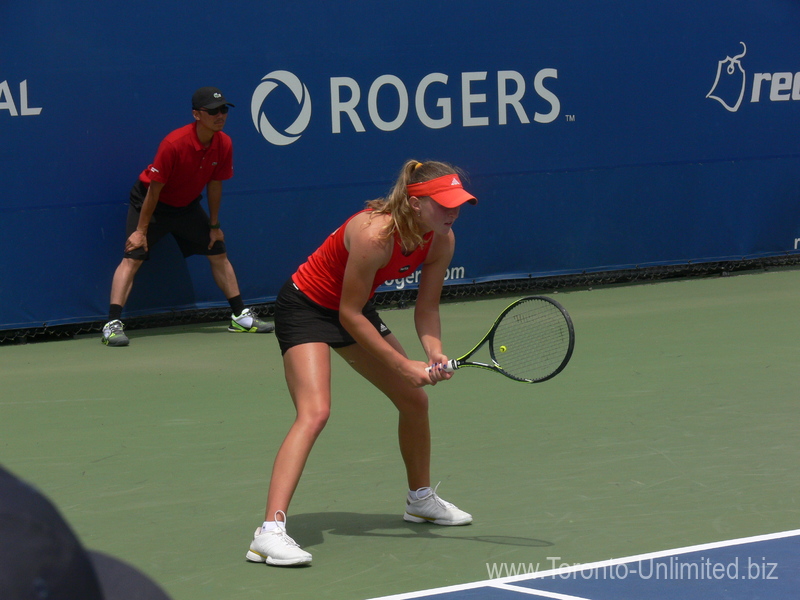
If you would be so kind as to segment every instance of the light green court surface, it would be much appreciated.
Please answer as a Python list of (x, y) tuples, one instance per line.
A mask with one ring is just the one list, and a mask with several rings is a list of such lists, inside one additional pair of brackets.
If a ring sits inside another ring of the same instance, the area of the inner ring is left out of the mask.
[[(272, 460), (293, 416), (275, 336), (230, 334), (219, 324), (132, 331), (129, 348), (105, 348), (96, 335), (68, 341), (0, 347), (0, 460), (8, 468), (40, 487), (59, 507), (87, 546), (128, 560), (159, 582), (176, 600), (317, 599), (354, 600), (487, 579), (487, 563), (539, 563), (542, 570), (563, 563), (581, 563), (798, 528), (800, 521), (800, 448), (798, 423), (800, 270), (782, 271), (571, 292), (554, 295), (572, 314), (577, 336), (574, 358), (562, 374), (543, 384), (525, 385), (479, 369), (466, 369), (430, 390), (434, 456), (433, 471), (441, 495), (474, 515), (474, 525), (454, 529), (403, 522), (405, 479), (396, 441), (396, 412), (389, 403), (334, 355), (334, 413), (312, 454), (289, 515), (289, 533), (314, 555), (313, 567), (285, 570), (246, 562), (244, 556), (263, 509)], [(506, 298), (446, 304), (441, 309), (447, 350), (454, 357), (471, 348), (510, 299)], [(412, 310), (384, 311), (384, 318), (414, 357), (423, 358), (413, 331)]]

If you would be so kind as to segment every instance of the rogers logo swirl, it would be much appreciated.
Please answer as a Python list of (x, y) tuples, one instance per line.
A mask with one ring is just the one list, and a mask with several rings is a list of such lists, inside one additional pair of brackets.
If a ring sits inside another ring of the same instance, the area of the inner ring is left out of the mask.
[[(275, 70), (263, 77), (262, 82), (256, 88), (251, 99), (251, 114), (254, 125), (265, 140), (274, 145), (283, 146), (291, 144), (298, 140), (309, 124), (311, 116), (311, 100), (307, 87), (293, 73), (283, 70)], [(294, 122), (282, 132), (277, 130), (272, 124), (263, 110), (263, 105), (268, 95), (280, 85), (286, 86), (292, 93), (300, 106), (298, 115)]]

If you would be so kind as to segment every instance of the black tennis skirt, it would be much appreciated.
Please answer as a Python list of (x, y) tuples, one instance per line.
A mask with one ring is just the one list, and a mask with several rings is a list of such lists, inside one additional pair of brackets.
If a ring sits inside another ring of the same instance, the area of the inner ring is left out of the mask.
[[(307, 343), (325, 343), (334, 348), (346, 347), (357, 342), (340, 323), (339, 312), (322, 306), (314, 302), (301, 292), (290, 278), (282, 287), (277, 297), (275, 307), (275, 332), (282, 354), (294, 346)], [(371, 299), (364, 308), (362, 313), (384, 337), (392, 333), (381, 319)]]

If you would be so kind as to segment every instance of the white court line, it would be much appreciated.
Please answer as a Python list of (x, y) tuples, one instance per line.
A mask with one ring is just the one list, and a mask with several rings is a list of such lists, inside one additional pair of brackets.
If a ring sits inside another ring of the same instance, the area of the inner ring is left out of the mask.
[(585, 598), (571, 595), (547, 591), (524, 588), (517, 586), (513, 586), (500, 583), (502, 584), (491, 584), (489, 587), (511, 591), (518, 594), (520, 593), (534, 596), (552, 598), (556, 600), (590, 600)]
[(563, 599), (568, 600), (575, 597), (544, 592), (540, 590), (529, 590), (507, 585), (508, 583), (559, 576), (579, 571), (587, 571), (634, 562), (667, 557), (676, 555), (780, 539), (788, 537), (800, 536), (800, 529), (691, 546), (670, 550), (665, 550), (628, 557), (601, 561), (521, 575), (512, 576), (413, 592), (373, 598), (369, 600), (405, 600), (485, 587), (492, 587), (517, 592)]

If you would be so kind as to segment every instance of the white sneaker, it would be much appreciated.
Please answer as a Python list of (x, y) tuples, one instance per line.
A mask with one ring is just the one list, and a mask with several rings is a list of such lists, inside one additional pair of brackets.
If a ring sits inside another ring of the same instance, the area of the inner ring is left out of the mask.
[(115, 347), (127, 346), (129, 344), (129, 340), (124, 331), (124, 324), (119, 320), (112, 320), (104, 325), (102, 329), (102, 341), (105, 345)]
[(407, 506), (403, 519), (407, 521), (416, 523), (431, 522), (438, 525), (458, 526), (472, 523), (472, 515), (461, 510), (451, 503), (440, 498), (436, 493), (439, 483), (436, 488), (432, 489), (428, 495), (416, 501), (407, 500)]
[(257, 333), (270, 333), (274, 331), (274, 324), (260, 319), (251, 312), (247, 307), (239, 316), (231, 315), (231, 321), (227, 331), (234, 332)]
[[(303, 550), (299, 546), (286, 532), (286, 514), (282, 511), (277, 511), (275, 516), (278, 526), (275, 530), (265, 531), (260, 527), (255, 531), (254, 538), (246, 555), (247, 561), (258, 562), (279, 566), (285, 566), (309, 564), (313, 555)], [(278, 514), (283, 515), (283, 521), (277, 521)]]

